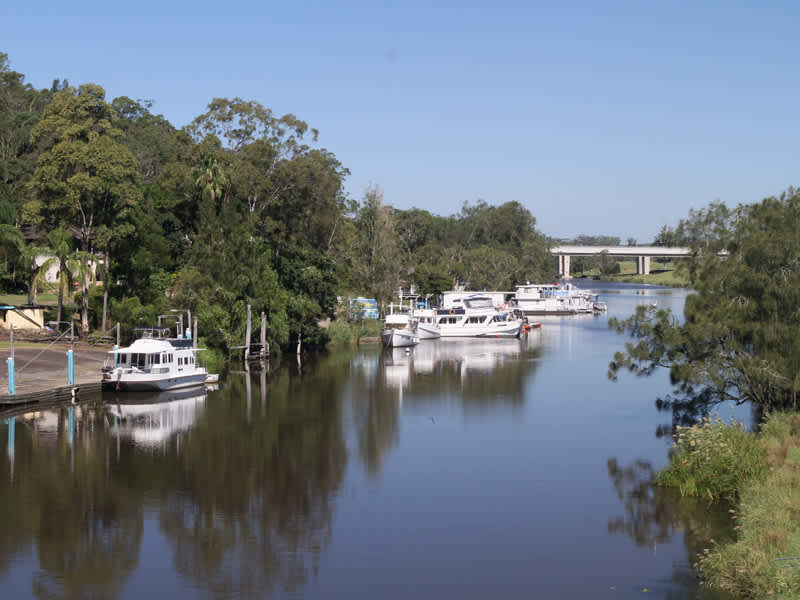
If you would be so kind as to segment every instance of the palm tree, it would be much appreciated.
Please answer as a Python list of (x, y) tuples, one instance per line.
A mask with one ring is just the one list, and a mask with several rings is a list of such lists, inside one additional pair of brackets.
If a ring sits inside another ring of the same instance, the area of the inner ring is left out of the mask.
[(34, 257), (47, 256), (32, 277), (33, 298), (35, 299), (35, 291), (42, 279), (51, 268), (57, 267), (58, 301), (56, 322), (62, 321), (64, 291), (69, 289), (75, 265), (71, 257), (73, 253), (72, 244), (72, 235), (66, 229), (58, 228), (47, 233), (48, 247), (31, 247), (28, 251), (28, 255)]
[(70, 255), (70, 263), (73, 268), (73, 272), (77, 280), (81, 282), (82, 300), (81, 305), (81, 338), (87, 338), (89, 331), (89, 321), (88, 317), (89, 303), (89, 285), (95, 278), (94, 264), (96, 260), (95, 255), (89, 252), (81, 251), (77, 251)]
[(218, 159), (209, 154), (203, 157), (201, 166), (196, 171), (197, 175), (195, 181), (195, 185), (201, 188), (201, 193), (207, 193), (213, 202), (222, 197), (225, 190), (229, 182), (227, 176), (219, 163)]

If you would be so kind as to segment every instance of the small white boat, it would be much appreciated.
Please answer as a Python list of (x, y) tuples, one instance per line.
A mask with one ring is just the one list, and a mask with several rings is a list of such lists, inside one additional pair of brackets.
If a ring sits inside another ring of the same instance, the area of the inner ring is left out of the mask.
[(203, 385), (209, 376), (205, 368), (198, 366), (196, 362), (196, 355), (199, 349), (193, 347), (193, 339), (169, 337), (170, 328), (160, 327), (150, 327), (135, 330), (141, 335), (130, 346), (110, 351), (114, 356), (114, 363), (102, 369), (102, 387), (119, 391), (161, 391)]
[(413, 346), (419, 343), (419, 337), (415, 328), (416, 323), (408, 312), (393, 312), (386, 316), (381, 334), (382, 343), (386, 347), (406, 347)]

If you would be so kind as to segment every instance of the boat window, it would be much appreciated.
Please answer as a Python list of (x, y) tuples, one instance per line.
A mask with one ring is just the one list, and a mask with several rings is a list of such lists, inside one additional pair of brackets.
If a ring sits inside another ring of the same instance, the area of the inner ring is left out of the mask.
[(152, 364), (160, 364), (160, 358), (161, 358), (160, 354), (154, 354), (153, 356), (152, 354), (151, 360)]

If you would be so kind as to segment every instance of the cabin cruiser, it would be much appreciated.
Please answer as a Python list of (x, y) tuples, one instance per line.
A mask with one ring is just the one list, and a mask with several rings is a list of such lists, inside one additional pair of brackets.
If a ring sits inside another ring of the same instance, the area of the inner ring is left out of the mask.
[(524, 323), (509, 312), (497, 310), (494, 305), (491, 297), (474, 294), (461, 300), (463, 307), (459, 308), (445, 308), (437, 310), (437, 324), (443, 337), (519, 337)]
[(205, 368), (197, 366), (196, 360), (197, 348), (193, 347), (193, 340), (188, 337), (169, 337), (170, 329), (165, 327), (148, 327), (135, 330), (141, 336), (129, 346), (110, 351), (114, 356), (113, 365), (105, 366), (102, 371), (102, 388), (124, 391), (163, 391), (205, 384), (209, 375)]
[(594, 304), (591, 293), (586, 293), (574, 287), (570, 284), (526, 284), (518, 286), (514, 298), (514, 305), (526, 315), (569, 315), (581, 313), (590, 313), (594, 311)]

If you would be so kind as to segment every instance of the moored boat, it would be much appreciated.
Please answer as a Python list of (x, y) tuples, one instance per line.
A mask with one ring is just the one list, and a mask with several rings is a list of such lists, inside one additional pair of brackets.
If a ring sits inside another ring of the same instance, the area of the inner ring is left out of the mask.
[(441, 336), (441, 332), (437, 324), (437, 317), (435, 309), (425, 308), (419, 308), (414, 310), (413, 317), (416, 321), (416, 328), (417, 334), (420, 340), (424, 340), (437, 339)]
[(129, 346), (110, 351), (114, 356), (114, 365), (103, 368), (101, 381), (104, 388), (122, 391), (161, 391), (203, 385), (209, 376), (205, 368), (198, 366), (196, 360), (197, 348), (193, 347), (193, 340), (186, 338), (173, 338), (169, 336), (170, 330), (164, 327), (148, 327), (135, 330), (141, 335)]
[(419, 343), (419, 337), (415, 328), (416, 323), (408, 312), (393, 312), (386, 316), (381, 334), (382, 343), (386, 347), (406, 347), (413, 346)]
[(437, 309), (437, 323), (442, 337), (484, 337), (488, 338), (503, 337), (519, 337), (524, 323), (510, 312), (497, 310), (494, 306), (491, 298), (475, 294), (462, 300), (463, 308)]
[(520, 310), (526, 315), (571, 315), (581, 313), (591, 313), (594, 309), (591, 295), (576, 289), (570, 284), (525, 284), (517, 287), (513, 302), (514, 306)]

